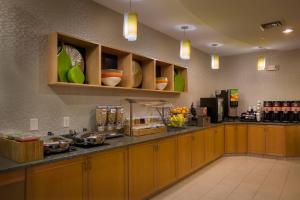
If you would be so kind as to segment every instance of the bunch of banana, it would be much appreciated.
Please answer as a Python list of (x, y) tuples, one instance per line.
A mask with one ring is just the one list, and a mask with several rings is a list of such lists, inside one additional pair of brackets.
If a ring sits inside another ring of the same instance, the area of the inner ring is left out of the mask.
[(177, 114), (172, 116), (171, 116), (169, 120), (169, 126), (178, 127), (183, 127), (185, 122), (185, 118), (183, 114)]

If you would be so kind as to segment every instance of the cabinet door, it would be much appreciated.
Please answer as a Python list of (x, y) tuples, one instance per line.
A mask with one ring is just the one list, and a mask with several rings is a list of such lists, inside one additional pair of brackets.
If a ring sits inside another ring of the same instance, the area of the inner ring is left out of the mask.
[(89, 166), (88, 173), (88, 194), (89, 200), (107, 199), (108, 200), (122, 200), (127, 199), (127, 153), (126, 149), (119, 149), (115, 150), (104, 152), (94, 154), (88, 157)]
[(155, 173), (156, 147), (156, 143), (151, 142), (147, 143), (135, 145), (129, 147), (129, 200), (135, 200), (142, 199), (149, 195), (154, 191), (156, 186), (155, 181)]
[(238, 124), (240, 125), (236, 125), (236, 153), (247, 153), (248, 151), (248, 134), (247, 125), (245, 124)]
[(215, 146), (214, 148), (215, 144), (214, 145), (215, 141), (215, 137), (214, 130), (211, 128), (209, 128), (204, 130), (205, 134), (205, 159), (206, 163), (207, 163), (213, 160), (215, 156)]
[(266, 128), (266, 153), (269, 155), (284, 156), (285, 154), (285, 137), (284, 126), (272, 125), (268, 125)]
[(236, 130), (237, 126), (235, 125), (225, 125), (225, 152), (228, 153), (236, 153)]
[(266, 144), (265, 137), (265, 126), (263, 125), (248, 125), (248, 152), (251, 153), (261, 154), (265, 154), (266, 150), (266, 149), (265, 142)]
[(300, 156), (300, 126), (296, 125), (290, 125), (285, 127), (286, 137), (286, 155), (289, 156)]
[(215, 153), (214, 151), (215, 155), (214, 158), (217, 158), (223, 155), (224, 153), (224, 126), (221, 126), (214, 128), (215, 136), (215, 143), (214, 147), (215, 149)]
[(84, 174), (84, 158), (75, 158), (77, 159), (62, 161), (58, 162), (49, 164), (35, 166), (27, 169), (26, 185), (27, 193), (27, 199), (34, 200), (54, 200), (52, 199), (67, 200), (71, 199), (74, 200), (80, 200), (84, 199), (84, 187), (85, 183)]
[(192, 143), (192, 134), (186, 134), (178, 136), (178, 176), (181, 177), (185, 176), (186, 175), (191, 172), (192, 166)]
[(198, 131), (194, 133), (192, 137), (192, 167), (193, 169), (197, 169), (201, 167), (205, 164), (205, 136), (204, 131)]
[(0, 198), (4, 200), (8, 199), (11, 200), (24, 200), (25, 198), (25, 174), (24, 170), (18, 170), (16, 171), (0, 173)]
[(158, 183), (158, 187), (161, 188), (166, 186), (176, 180), (176, 163), (177, 165), (176, 157), (177, 159), (176, 152), (176, 148), (177, 138), (174, 137), (170, 138), (164, 139), (158, 142), (157, 166), (158, 168), (157, 173)]

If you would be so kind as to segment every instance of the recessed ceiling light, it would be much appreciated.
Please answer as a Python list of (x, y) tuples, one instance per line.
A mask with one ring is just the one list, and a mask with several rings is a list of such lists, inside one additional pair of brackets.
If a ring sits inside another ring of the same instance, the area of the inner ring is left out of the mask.
[(218, 43), (213, 43), (209, 44), (209, 46), (214, 47), (219, 47), (223, 45), (224, 44)]
[(294, 30), (290, 28), (286, 28), (286, 29), (282, 31), (283, 33), (287, 34), (293, 32)]
[(176, 25), (175, 28), (178, 30), (182, 31), (182, 27), (186, 27), (185, 30), (188, 31), (193, 31), (197, 29), (195, 25), (189, 24), (178, 24), (180, 25)]

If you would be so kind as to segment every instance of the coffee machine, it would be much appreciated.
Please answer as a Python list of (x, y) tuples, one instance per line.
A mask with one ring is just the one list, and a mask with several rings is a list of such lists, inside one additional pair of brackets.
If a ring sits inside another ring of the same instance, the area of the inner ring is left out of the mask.
[(200, 98), (200, 107), (206, 107), (207, 109), (207, 114), (211, 119), (211, 123), (218, 123), (223, 121), (224, 117), (223, 108), (224, 108), (223, 103), (223, 98), (215, 97), (212, 97), (208, 98)]

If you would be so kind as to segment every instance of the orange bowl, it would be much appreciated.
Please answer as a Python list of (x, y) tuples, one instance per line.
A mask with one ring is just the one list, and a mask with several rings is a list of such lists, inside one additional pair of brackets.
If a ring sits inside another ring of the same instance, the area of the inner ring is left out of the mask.
[(122, 77), (123, 73), (123, 72), (122, 70), (112, 69), (103, 69), (101, 73), (101, 77), (103, 78), (114, 77)]

